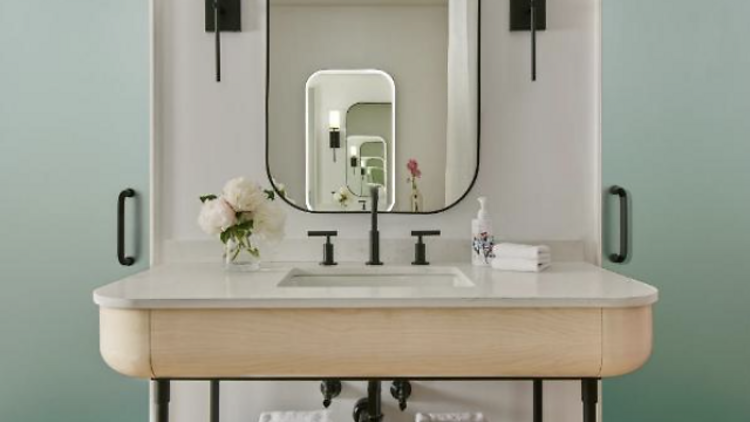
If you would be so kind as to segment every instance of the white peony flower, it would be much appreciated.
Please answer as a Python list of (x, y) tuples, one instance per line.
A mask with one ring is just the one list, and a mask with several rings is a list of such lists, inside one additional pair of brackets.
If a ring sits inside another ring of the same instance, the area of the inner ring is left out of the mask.
[(285, 235), (285, 229), (286, 215), (284, 211), (276, 202), (270, 201), (265, 201), (257, 208), (253, 214), (253, 234), (258, 236), (263, 239), (268, 241), (275, 242), (281, 241)]
[(222, 192), (222, 197), (238, 212), (253, 212), (261, 205), (267, 201), (267, 195), (258, 184), (240, 177), (231, 180), (227, 182)]
[(349, 190), (347, 187), (341, 187), (338, 191), (333, 194), (334, 201), (338, 203), (342, 208), (346, 208), (348, 205), (350, 199)]
[(198, 224), (205, 233), (212, 235), (217, 235), (237, 223), (235, 212), (229, 204), (222, 198), (204, 201), (198, 220)]

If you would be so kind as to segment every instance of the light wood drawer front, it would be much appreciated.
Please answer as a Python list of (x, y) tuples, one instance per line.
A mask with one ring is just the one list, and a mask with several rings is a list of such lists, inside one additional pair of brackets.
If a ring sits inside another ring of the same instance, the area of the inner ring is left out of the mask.
[(301, 377), (444, 376), (479, 377), (484, 376), (505, 377), (526, 376), (566, 377), (599, 376), (602, 363), (602, 310), (597, 308), (503, 309), (368, 309), (153, 310), (151, 318), (151, 343), (153, 372), (158, 377), (240, 377), (262, 376)]
[(634, 372), (646, 363), (652, 352), (653, 336), (653, 313), (651, 305), (646, 307), (604, 309), (603, 316), (602, 377), (612, 377)]
[(114, 370), (125, 375), (138, 378), (149, 378), (153, 376), (151, 365), (151, 348), (150, 339), (151, 335), (150, 316), (150, 310), (132, 310), (100, 308), (100, 353), (105, 362)]

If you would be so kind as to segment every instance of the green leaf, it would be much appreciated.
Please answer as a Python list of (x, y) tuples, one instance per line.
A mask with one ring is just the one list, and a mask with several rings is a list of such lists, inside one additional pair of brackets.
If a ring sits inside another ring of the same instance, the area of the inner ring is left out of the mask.
[(267, 197), (267, 199), (272, 200), (272, 201), (275, 200), (275, 195), (276, 195), (275, 191), (271, 189), (272, 190), (264, 190), (265, 193)]
[(252, 231), (254, 224), (253, 220), (249, 220), (242, 222), (234, 226), (237, 229), (243, 231), (248, 231), (246, 232)]
[(223, 244), (225, 245), (232, 235), (232, 228), (229, 228), (220, 234), (220, 239)]
[(201, 196), (200, 197), (200, 201), (203, 203), (207, 202), (205, 201), (213, 200), (217, 199), (217, 196), (212, 194), (207, 195)]

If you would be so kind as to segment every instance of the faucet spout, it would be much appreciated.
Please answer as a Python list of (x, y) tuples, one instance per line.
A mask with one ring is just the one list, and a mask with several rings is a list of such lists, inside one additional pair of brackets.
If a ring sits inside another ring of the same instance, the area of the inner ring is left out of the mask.
[(370, 190), (371, 200), (371, 224), (369, 250), (369, 261), (365, 264), (370, 265), (383, 265), (380, 259), (380, 236), (378, 228), (378, 214), (379, 188), (376, 186), (371, 186)]

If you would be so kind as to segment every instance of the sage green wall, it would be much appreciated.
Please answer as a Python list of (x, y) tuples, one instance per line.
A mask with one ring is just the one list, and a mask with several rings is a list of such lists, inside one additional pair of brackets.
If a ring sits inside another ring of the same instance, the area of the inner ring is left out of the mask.
[[(603, 186), (622, 185), (632, 195), (632, 259), (624, 265), (608, 264), (608, 268), (650, 283), (661, 289), (655, 316), (655, 349), (651, 361), (638, 373), (603, 383), (604, 422), (665, 421), (696, 422), (712, 421), (735, 422), (750, 420), (750, 253), (750, 34), (750, 2), (743, 0), (603, 0)], [(616, 201), (612, 197), (606, 201), (605, 232), (616, 227)], [(608, 233), (605, 253), (615, 250), (616, 234)]]
[[(127, 379), (106, 368), (98, 352), (98, 314), (91, 295), (95, 287), (147, 267), (149, 113), (148, 104), (148, 0), (37, 0), (5, 1), (0, 2), (0, 215), (0, 420), (11, 422), (128, 422), (148, 420), (148, 383)], [(135, 209), (142, 211), (139, 224), (142, 229), (128, 233), (131, 245), (137, 241), (139, 261), (135, 267), (126, 269), (116, 264), (116, 199), (120, 190), (130, 185), (140, 193), (139, 203), (128, 210), (134, 219)]]

